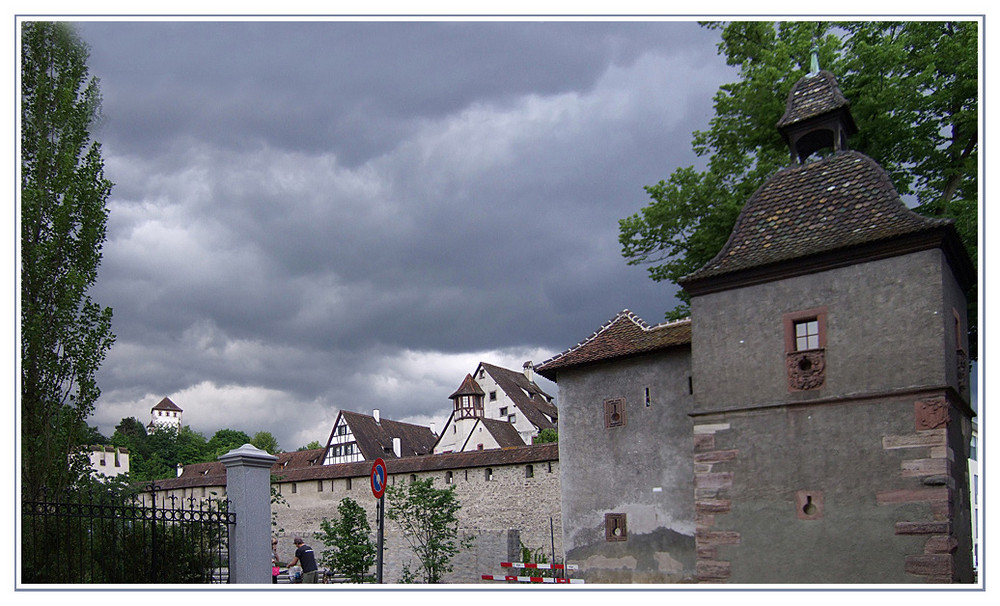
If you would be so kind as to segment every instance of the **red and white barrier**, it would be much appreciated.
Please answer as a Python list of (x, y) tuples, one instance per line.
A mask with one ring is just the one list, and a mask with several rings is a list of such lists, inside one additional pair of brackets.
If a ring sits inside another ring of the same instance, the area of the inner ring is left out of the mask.
[(483, 580), (505, 581), (528, 582), (532, 583), (579, 584), (583, 584), (584, 580), (580, 579), (554, 578), (506, 575), (482, 575)]
[(569, 570), (574, 570), (578, 569), (578, 565), (570, 564), (565, 565), (561, 564), (531, 563), (513, 562), (502, 562), (499, 566), (506, 568), (540, 569)]

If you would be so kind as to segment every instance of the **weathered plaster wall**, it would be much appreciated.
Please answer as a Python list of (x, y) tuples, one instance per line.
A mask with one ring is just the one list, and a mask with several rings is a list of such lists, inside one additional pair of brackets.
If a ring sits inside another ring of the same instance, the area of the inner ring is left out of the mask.
[[(662, 583), (691, 581), (694, 569), (693, 481), (691, 461), (691, 398), (688, 381), (690, 369), (689, 349), (684, 346), (667, 352), (563, 371), (559, 373), (560, 405), (560, 459), (562, 470), (563, 520), (567, 562), (580, 565), (579, 575), (589, 583)], [(605, 428), (604, 399), (625, 398), (626, 424), (621, 427)], [(627, 541), (606, 541), (604, 515), (609, 513), (626, 513)], [(644, 399), (647, 387), (651, 396), (648, 407)]]
[[(949, 378), (942, 352), (945, 335), (944, 321), (952, 318), (951, 308), (946, 309), (942, 295), (942, 256), (940, 250), (930, 250), (692, 298), (692, 355), (697, 411), (720, 410), (753, 402), (760, 404), (924, 386), (942, 386)], [(787, 381), (782, 316), (786, 313), (827, 306), (826, 384), (819, 390), (789, 394)]]

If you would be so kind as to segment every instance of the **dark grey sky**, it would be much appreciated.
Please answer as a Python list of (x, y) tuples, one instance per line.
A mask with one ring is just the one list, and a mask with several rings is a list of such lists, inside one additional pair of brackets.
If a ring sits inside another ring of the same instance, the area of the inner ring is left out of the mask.
[(707, 127), (715, 90), (735, 77), (716, 53), (717, 33), (685, 21), (369, 22), (87, 22), (77, 26), (91, 50), (89, 70), (100, 79), (105, 120), (93, 134), (102, 143), (107, 176), (116, 184), (109, 202), (109, 230), (95, 300), (114, 309), (115, 345), (97, 377), (103, 393), (92, 421), (108, 436), (123, 416), (147, 421), (150, 407), (167, 395), (183, 409), (185, 423), (209, 436), (218, 428), (271, 431), (288, 451), (327, 437), (338, 410), (381, 411), (387, 418), (442, 425), (449, 411), (448, 397), (480, 360), (519, 370), (525, 360), (541, 361), (577, 343), (625, 307), (656, 324), (673, 304), (673, 286), (650, 282), (643, 268), (626, 266), (617, 241), (618, 220), (639, 211), (649, 201), (642, 187), (667, 177), (676, 167), (699, 163), (690, 146), (692, 130)]

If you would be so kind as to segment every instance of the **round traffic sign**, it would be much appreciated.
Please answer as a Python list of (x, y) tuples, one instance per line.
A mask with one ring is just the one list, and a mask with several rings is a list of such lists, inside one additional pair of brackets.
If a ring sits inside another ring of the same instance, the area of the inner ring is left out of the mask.
[(381, 458), (377, 458), (373, 464), (371, 472), (371, 484), (373, 495), (377, 498), (381, 498), (384, 494), (387, 482), (387, 475), (385, 461)]

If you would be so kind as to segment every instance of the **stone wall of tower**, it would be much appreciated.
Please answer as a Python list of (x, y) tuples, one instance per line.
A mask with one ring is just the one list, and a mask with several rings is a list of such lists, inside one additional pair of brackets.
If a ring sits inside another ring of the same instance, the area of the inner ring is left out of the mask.
[[(956, 369), (955, 285), (940, 250), (934, 249), (693, 297), (692, 370), (695, 384), (694, 449), (697, 570), (700, 581), (742, 583), (892, 583), (972, 581), (967, 459), (971, 412)], [(806, 390), (795, 386), (786, 359), (783, 316), (797, 311), (823, 309), (826, 324), (823, 382)]]

